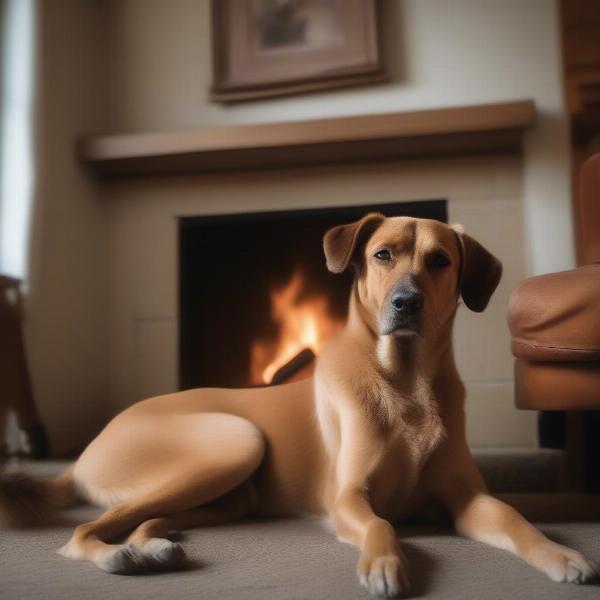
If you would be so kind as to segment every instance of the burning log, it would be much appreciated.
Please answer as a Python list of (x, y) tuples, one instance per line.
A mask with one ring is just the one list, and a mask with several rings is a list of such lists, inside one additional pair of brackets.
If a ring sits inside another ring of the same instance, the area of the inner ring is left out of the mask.
[(309, 348), (305, 348), (289, 361), (275, 372), (270, 382), (271, 385), (277, 385), (287, 381), (300, 371), (312, 363), (316, 359), (314, 352)]
[[(252, 344), (249, 369), (251, 381), (256, 384), (270, 384), (295, 381), (307, 376), (312, 372), (312, 361), (319, 352), (321, 345), (342, 327), (344, 320), (331, 314), (328, 296), (324, 294), (319, 294), (307, 282), (299, 269), (284, 286), (271, 289), (270, 294), (272, 324), (277, 327), (277, 337), (270, 334), (264, 338), (258, 337)], [(309, 348), (312, 353), (304, 354)]]

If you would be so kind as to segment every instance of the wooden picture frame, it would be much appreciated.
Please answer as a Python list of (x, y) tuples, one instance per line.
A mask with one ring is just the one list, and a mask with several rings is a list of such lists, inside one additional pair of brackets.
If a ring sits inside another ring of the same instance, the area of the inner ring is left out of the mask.
[(210, 95), (212, 100), (218, 102), (232, 102), (382, 82), (386, 80), (380, 44), (380, 9), (378, 0), (212, 0), (213, 84)]

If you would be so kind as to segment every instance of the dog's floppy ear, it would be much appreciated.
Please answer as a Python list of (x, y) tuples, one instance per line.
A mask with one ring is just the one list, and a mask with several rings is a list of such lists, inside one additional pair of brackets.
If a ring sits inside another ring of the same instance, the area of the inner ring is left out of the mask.
[(468, 235), (462, 232), (462, 227), (453, 227), (461, 256), (461, 266), (459, 276), (459, 289), (466, 306), (476, 312), (481, 312), (486, 308), (493, 293), (499, 284), (502, 273), (502, 263), (478, 242)]
[(360, 220), (350, 224), (337, 226), (327, 231), (324, 237), (323, 244), (327, 267), (332, 273), (340, 273), (344, 271), (352, 261), (358, 247), (367, 240), (370, 236), (386, 217), (380, 213), (369, 213)]

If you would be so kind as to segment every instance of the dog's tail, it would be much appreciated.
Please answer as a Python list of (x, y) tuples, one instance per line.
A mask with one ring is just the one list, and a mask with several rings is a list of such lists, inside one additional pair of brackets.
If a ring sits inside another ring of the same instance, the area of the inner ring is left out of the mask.
[(55, 519), (59, 510), (68, 506), (75, 501), (77, 495), (72, 467), (56, 478), (50, 479), (37, 478), (21, 472), (5, 473), (0, 473), (0, 527), (9, 527), (16, 528), (41, 526), (52, 523)]

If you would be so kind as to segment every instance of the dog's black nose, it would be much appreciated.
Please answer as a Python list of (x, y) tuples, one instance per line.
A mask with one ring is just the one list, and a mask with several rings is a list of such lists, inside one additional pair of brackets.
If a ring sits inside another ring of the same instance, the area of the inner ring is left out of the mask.
[(401, 313), (408, 315), (416, 313), (423, 307), (423, 295), (417, 290), (413, 288), (404, 288), (394, 292), (391, 298), (391, 302), (395, 310)]

